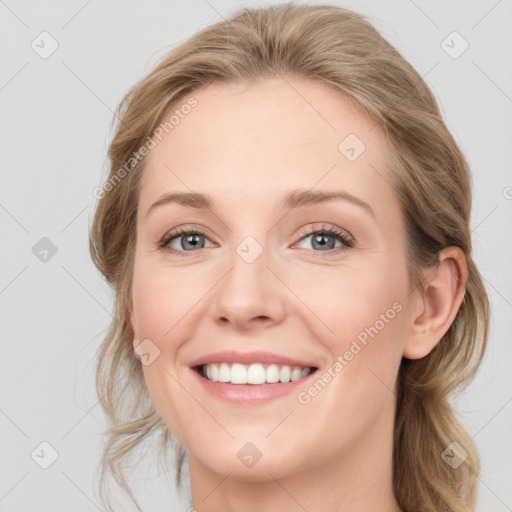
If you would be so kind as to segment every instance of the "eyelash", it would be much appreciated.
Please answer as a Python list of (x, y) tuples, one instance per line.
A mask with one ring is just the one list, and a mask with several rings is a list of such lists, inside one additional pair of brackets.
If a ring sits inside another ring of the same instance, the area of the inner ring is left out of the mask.
[[(354, 244), (352, 240), (337, 228), (321, 226), (323, 228), (311, 231), (304, 230), (300, 232), (300, 238), (297, 243), (298, 243), (309, 236), (321, 234), (326, 234), (338, 239), (342, 242), (343, 246), (325, 251), (316, 251), (312, 248), (313, 253), (321, 253), (325, 252), (331, 255), (338, 253), (354, 246)], [(207, 234), (199, 229), (190, 230), (190, 229), (179, 228), (168, 234), (166, 234), (158, 244), (158, 249), (164, 250), (187, 258), (186, 253), (195, 252), (197, 251), (184, 251), (172, 249), (167, 245), (174, 239), (187, 235), (199, 235), (207, 238)]]

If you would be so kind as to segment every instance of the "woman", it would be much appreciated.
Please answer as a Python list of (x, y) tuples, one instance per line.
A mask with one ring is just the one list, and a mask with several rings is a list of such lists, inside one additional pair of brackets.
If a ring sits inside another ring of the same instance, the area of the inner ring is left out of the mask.
[(109, 470), (137, 504), (122, 471), (124, 458), (153, 433), (161, 433), (162, 456), (175, 448), (177, 484), (182, 483), (182, 463), (188, 462), (192, 506), (199, 511), (433, 511), (468, 512), (476, 508), (479, 461), (475, 445), (456, 419), (448, 397), (469, 384), (483, 357), (488, 335), (489, 307), (486, 292), (472, 257), (470, 229), (471, 193), (468, 165), (443, 121), (433, 95), (416, 71), (358, 14), (337, 7), (284, 5), (241, 10), (229, 19), (202, 30), (163, 59), (154, 70), (128, 93), (117, 110), (121, 119), (109, 151), (112, 171), (102, 190), (91, 233), (92, 260), (115, 290), (116, 316), (100, 350), (97, 375), (98, 394), (112, 424), (102, 460), (102, 478)]

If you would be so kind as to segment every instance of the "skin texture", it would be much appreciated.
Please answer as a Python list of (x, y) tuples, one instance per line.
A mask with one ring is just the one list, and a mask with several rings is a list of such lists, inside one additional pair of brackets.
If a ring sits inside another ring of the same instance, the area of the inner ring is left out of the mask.
[[(321, 83), (295, 78), (262, 80), (248, 85), (214, 84), (193, 94), (199, 104), (150, 152), (143, 174), (139, 199), (131, 313), (135, 347), (143, 340), (151, 340), (161, 354), (143, 369), (148, 391), (164, 422), (188, 452), (193, 505), (199, 512), (236, 511), (400, 511), (392, 492), (392, 445), (396, 377), (402, 356), (417, 358), (427, 355), (448, 329), (463, 298), (466, 269), (462, 251), (451, 247), (441, 253), (439, 267), (425, 271), (425, 295), (410, 293), (406, 271), (405, 238), (402, 213), (389, 179), (387, 142), (379, 128), (339, 94)], [(308, 404), (300, 403), (295, 392), (266, 404), (248, 406), (230, 405), (205, 392), (188, 366), (196, 357), (223, 350), (268, 351), (316, 363), (319, 376), (349, 349), (359, 334), (371, 326), (398, 303), (401, 309), (367, 343)], [(285, 210), (280, 201), (283, 195), (293, 189), (332, 191), (342, 189), (370, 204), (375, 216), (348, 201), (338, 200)], [(200, 210), (173, 202), (147, 210), (166, 192), (193, 192), (208, 193), (216, 203), (212, 209)], [(160, 240), (178, 226), (205, 231), (204, 248), (183, 250), (184, 236), (169, 243), (184, 256), (157, 247)], [(335, 252), (344, 243), (336, 239), (335, 249), (318, 247), (310, 233), (323, 227), (336, 228), (353, 239), (353, 246)], [(247, 235), (253, 237), (264, 251), (250, 265), (235, 250)], [(355, 134), (367, 148), (352, 162), (337, 147), (350, 134)], [(253, 467), (245, 467), (236, 454), (248, 441), (254, 444), (263, 456)]]

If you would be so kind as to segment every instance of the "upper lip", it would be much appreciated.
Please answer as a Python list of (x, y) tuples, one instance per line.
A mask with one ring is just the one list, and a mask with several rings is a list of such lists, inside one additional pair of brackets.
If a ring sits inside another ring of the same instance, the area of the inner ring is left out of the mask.
[(258, 363), (265, 364), (287, 365), (293, 367), (308, 367), (317, 368), (313, 363), (291, 358), (287, 356), (261, 351), (244, 352), (232, 351), (222, 351), (205, 355), (191, 362), (189, 367), (195, 367), (209, 364), (220, 363), (228, 363), (230, 364), (237, 363), (249, 365)]

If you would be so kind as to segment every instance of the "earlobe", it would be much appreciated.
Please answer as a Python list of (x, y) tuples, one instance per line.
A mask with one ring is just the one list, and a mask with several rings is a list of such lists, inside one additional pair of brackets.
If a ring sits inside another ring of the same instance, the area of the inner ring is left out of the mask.
[(429, 354), (449, 329), (456, 316), (464, 297), (467, 278), (467, 265), (465, 255), (459, 247), (450, 246), (442, 250), (439, 255), (437, 268), (428, 269), (423, 284), (423, 290), (417, 290), (414, 297), (407, 339), (404, 344), (403, 356), (410, 359), (419, 359)]

